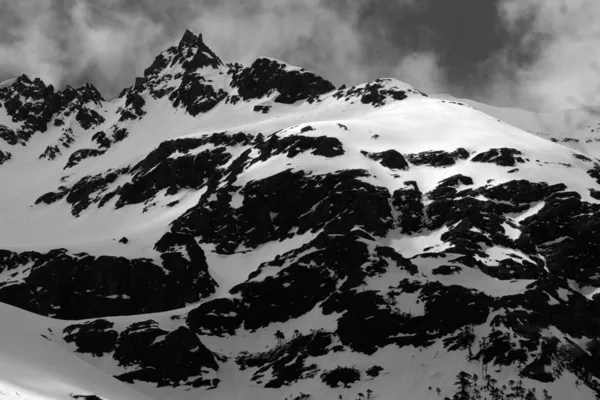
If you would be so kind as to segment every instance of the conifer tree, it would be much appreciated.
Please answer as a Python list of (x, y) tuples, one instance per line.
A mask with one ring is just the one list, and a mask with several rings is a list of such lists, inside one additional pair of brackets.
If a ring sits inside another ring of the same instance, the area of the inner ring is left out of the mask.
[(275, 338), (276, 338), (278, 342), (278, 346), (279, 344), (280, 346), (285, 338), (285, 336), (281, 330), (277, 330), (275, 334)]
[(469, 400), (469, 394), (468, 390), (472, 385), (471, 381), (472, 377), (471, 375), (464, 371), (461, 371), (457, 376), (456, 386), (460, 389), (454, 397), (458, 400)]

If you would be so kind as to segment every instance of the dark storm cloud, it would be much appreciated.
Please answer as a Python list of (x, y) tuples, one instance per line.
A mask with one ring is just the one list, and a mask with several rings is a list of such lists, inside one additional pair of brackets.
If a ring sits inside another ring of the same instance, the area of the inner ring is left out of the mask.
[(444, 92), (502, 105), (514, 104), (532, 108), (567, 107), (577, 99), (587, 102), (597, 100), (594, 83), (600, 79), (589, 65), (598, 55), (600, 38), (591, 28), (600, 13), (600, 3), (594, 0), (453, 0), (161, 0), (0, 0), (0, 79), (26, 72), (60, 86), (77, 85), (89, 80), (110, 98), (133, 81), (162, 49), (177, 42), (186, 28), (202, 34), (208, 45), (225, 60), (247, 63), (262, 55), (274, 57), (317, 72), (338, 85), (344, 83), (354, 84), (384, 76), (396, 77), (428, 93)]

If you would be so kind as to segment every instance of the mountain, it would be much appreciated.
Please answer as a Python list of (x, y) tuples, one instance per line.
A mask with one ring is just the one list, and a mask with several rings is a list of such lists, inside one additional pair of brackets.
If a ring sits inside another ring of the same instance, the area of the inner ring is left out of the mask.
[(0, 302), (0, 393), (8, 398), (169, 399), (483, 399), (594, 399), (600, 397), (600, 251), (600, 160), (593, 148), (573, 148), (500, 120), (493, 107), (483, 112), (465, 102), (433, 97), (395, 79), (380, 79), (356, 86), (335, 88), (330, 82), (308, 71), (271, 58), (259, 58), (249, 66), (223, 62), (197, 35), (187, 31), (179, 43), (163, 51), (135, 82), (113, 101), (106, 101), (92, 85), (58, 91), (39, 80), (22, 76), (0, 85)]

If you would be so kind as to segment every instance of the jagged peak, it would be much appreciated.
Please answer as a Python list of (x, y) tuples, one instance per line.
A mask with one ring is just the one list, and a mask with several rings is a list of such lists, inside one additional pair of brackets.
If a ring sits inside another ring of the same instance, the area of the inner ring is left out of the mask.
[(84, 102), (91, 101), (97, 103), (101, 101), (106, 101), (98, 89), (92, 84), (87, 82), (78, 88), (77, 87), (77, 92), (83, 97)]
[(61, 95), (67, 98), (81, 97), (84, 102), (90, 101), (97, 102), (105, 100), (97, 88), (92, 84), (87, 82), (77, 88), (67, 84), (62, 90), (55, 91), (54, 85), (48, 84), (38, 77), (32, 78), (25, 74), (21, 74), (20, 76), (0, 82), (0, 89), (12, 88), (18, 92), (22, 92), (26, 88), (42, 90), (49, 95), (52, 94)]
[(336, 89), (332, 83), (313, 73), (273, 58), (265, 57), (260, 57), (253, 62), (249, 68), (230, 68), (229, 72), (232, 76), (231, 87), (236, 88), (240, 98), (244, 100), (261, 98), (276, 90), (279, 94), (274, 101), (280, 103), (291, 104), (300, 100), (314, 101), (318, 96)]
[(38, 77), (32, 79), (25, 74), (21, 74), (21, 75), (13, 79), (4, 82), (4, 86), (0, 87), (2, 95), (2, 99), (5, 100), (21, 95), (27, 98), (37, 99), (50, 98), (55, 94), (54, 86), (51, 84), (46, 85), (44, 81)]
[(419, 96), (428, 97), (426, 94), (415, 89), (411, 85), (394, 78), (380, 78), (372, 81), (353, 86), (348, 88), (344, 86), (340, 87), (333, 95), (334, 98), (345, 101), (350, 101), (357, 98), (364, 104), (370, 104), (376, 107), (382, 106), (388, 103), (388, 101), (398, 101), (403, 100), (411, 96)]
[(178, 47), (181, 51), (184, 47), (190, 47), (198, 45), (203, 45), (203, 39), (202, 34), (195, 35), (191, 30), (188, 29), (187, 28), (178, 45)]
[(225, 65), (222, 61), (204, 42), (201, 34), (196, 35), (187, 29), (177, 46), (172, 46), (159, 54), (148, 68), (144, 72), (144, 77), (148, 77), (155, 76), (167, 68), (179, 65), (187, 72), (193, 72), (201, 68), (209, 66), (215, 69)]
[(27, 75), (26, 74), (22, 74), (16, 78), (10, 86), (18, 85), (31, 86), (35, 86), (42, 89), (51, 88), (53, 89), (53, 85), (49, 84), (48, 86), (41, 78), (37, 77), (36, 77), (32, 79)]
[(75, 99), (80, 99), (83, 103), (92, 102), (97, 104), (105, 100), (98, 90), (92, 83), (86, 82), (81, 86), (76, 88), (70, 85), (68, 85), (62, 90), (57, 93), (60, 96), (64, 98), (69, 102)]

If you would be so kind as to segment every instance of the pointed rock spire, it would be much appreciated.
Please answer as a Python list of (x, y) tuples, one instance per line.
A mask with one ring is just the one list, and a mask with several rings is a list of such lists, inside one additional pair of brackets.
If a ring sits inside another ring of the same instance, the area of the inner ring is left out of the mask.
[(185, 47), (191, 47), (199, 43), (202, 43), (202, 35), (196, 36), (193, 32), (188, 29), (187, 28), (184, 34), (179, 43), (178, 48), (181, 52)]
[(157, 56), (154, 61), (143, 73), (146, 78), (159, 75), (165, 69), (179, 63), (186, 71), (192, 72), (197, 69), (209, 66), (215, 68), (224, 65), (221, 59), (203, 42), (202, 34), (196, 35), (191, 31), (187, 29), (177, 46), (173, 46), (168, 49)]
[(224, 63), (221, 60), (203, 41), (202, 34), (196, 35), (189, 30), (186, 30), (178, 46), (179, 53), (185, 56), (184, 50), (188, 49), (192, 49), (196, 50), (194, 56), (190, 59), (183, 62), (183, 67), (187, 69), (195, 69), (209, 66), (216, 68)]

